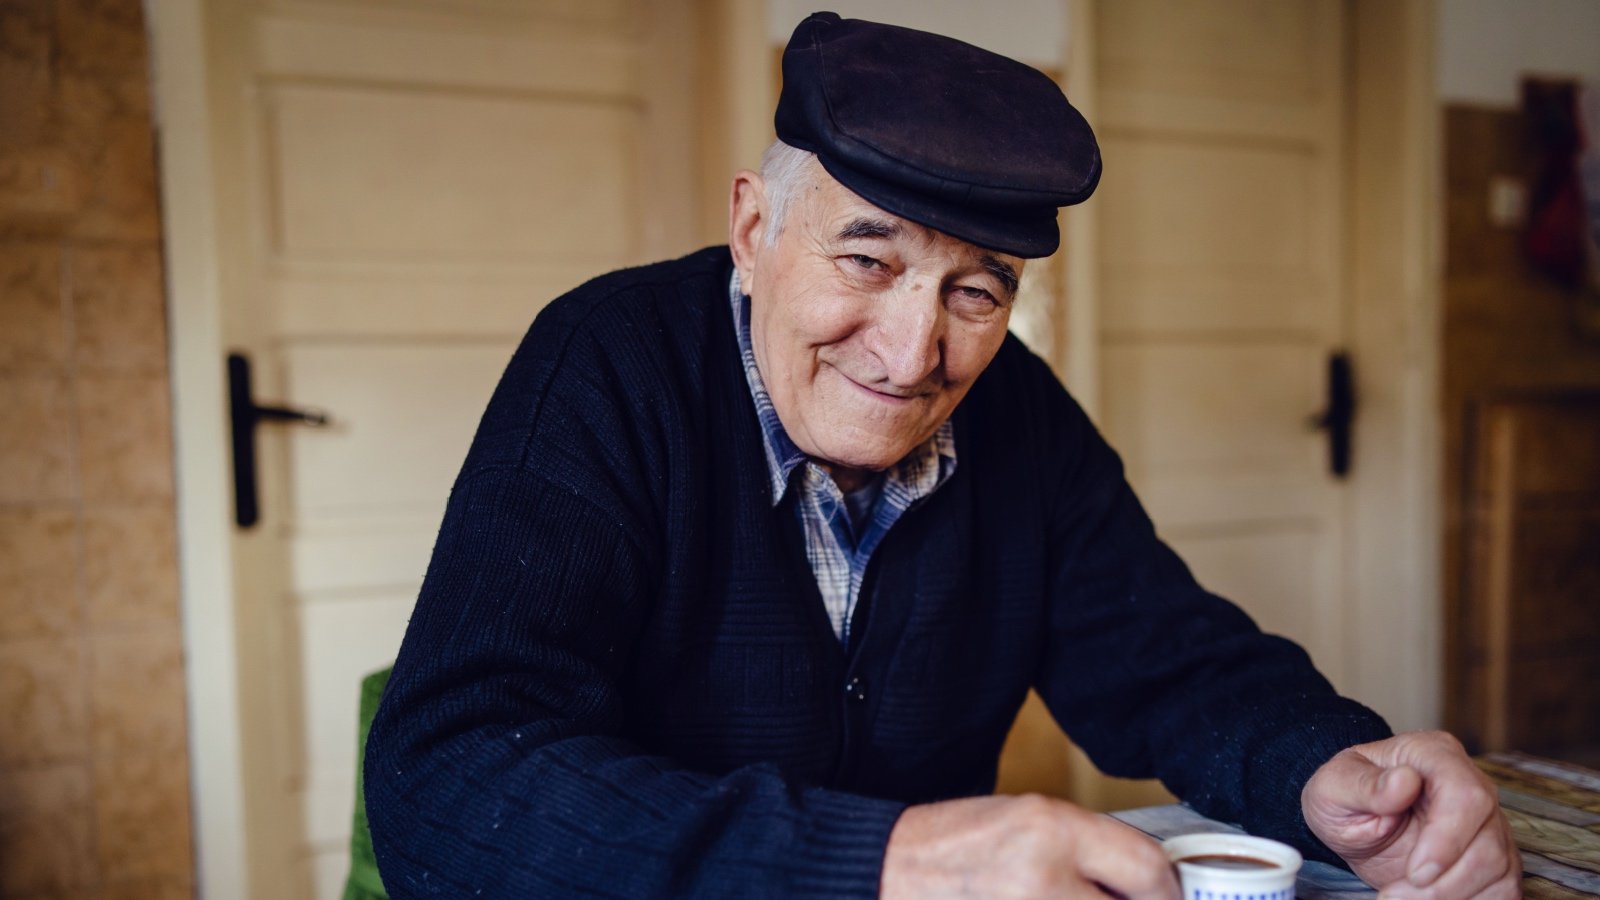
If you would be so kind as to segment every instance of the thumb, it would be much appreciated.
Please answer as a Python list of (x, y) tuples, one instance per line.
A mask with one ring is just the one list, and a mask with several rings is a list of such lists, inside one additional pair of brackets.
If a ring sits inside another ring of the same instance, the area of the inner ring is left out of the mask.
[(1404, 813), (1415, 803), (1422, 788), (1422, 776), (1414, 769), (1403, 764), (1385, 768), (1359, 753), (1348, 752), (1336, 755), (1308, 785), (1309, 800), (1318, 807), (1336, 815), (1389, 817)]
[(1419, 798), (1423, 785), (1423, 778), (1417, 770), (1409, 766), (1400, 765), (1383, 769), (1377, 778), (1371, 794), (1369, 811), (1377, 815), (1386, 816), (1399, 815), (1409, 810)]

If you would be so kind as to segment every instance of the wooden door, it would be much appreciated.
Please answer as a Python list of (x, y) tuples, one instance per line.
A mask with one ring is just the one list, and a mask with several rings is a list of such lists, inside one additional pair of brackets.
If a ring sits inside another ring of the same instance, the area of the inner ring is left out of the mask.
[[(1298, 640), (1337, 684), (1344, 674), (1345, 497), (1329, 470), (1326, 438), (1310, 424), (1324, 402), (1327, 356), (1345, 343), (1345, 287), (1341, 276), (1344, 188), (1344, 8), (1340, 0), (1115, 0), (1094, 5), (1093, 43), (1096, 126), (1107, 167), (1096, 198), (1099, 420), (1163, 537), (1187, 560), (1204, 586), (1242, 605), (1263, 628)], [(1162, 798), (1162, 792), (1074, 777), (1080, 800), (1113, 808)]]
[(1298, 639), (1336, 682), (1341, 674), (1341, 482), (1329, 474), (1327, 438), (1310, 424), (1324, 403), (1327, 359), (1344, 341), (1341, 229), (1343, 121), (1341, 4), (1335, 0), (1211, 0), (1180, 3), (1120, 0), (1100, 6), (1100, 128), (1107, 168), (1100, 194), (1103, 423), (1158, 527), (1209, 588), (1237, 600), (1266, 628)]
[(261, 0), (233, 0), (209, 6), (213, 151), (218, 159), (223, 330), (232, 347), (252, 356), (258, 398), (327, 410), (333, 423), (324, 429), (281, 427), (260, 433), (263, 518), (234, 540), (245, 787), (252, 896), (336, 898), (345, 876), (357, 763), (356, 716), (359, 679), (392, 661), (415, 599), (447, 493), (493, 385), (524, 329), (545, 302), (596, 274), (694, 248), (704, 195), (720, 200), (724, 187), (701, 193), (695, 142), (696, 14), (690, 2), (645, 4), (636, 0)]

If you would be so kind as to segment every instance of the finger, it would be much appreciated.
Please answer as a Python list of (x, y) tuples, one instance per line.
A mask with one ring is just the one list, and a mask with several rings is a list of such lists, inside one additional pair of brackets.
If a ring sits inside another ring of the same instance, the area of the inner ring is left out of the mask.
[(1382, 816), (1393, 816), (1402, 814), (1412, 807), (1423, 790), (1424, 777), (1411, 767), (1402, 765), (1383, 770), (1370, 797), (1370, 812)]
[(1070, 885), (1068, 890), (1061, 896), (1072, 898), (1092, 898), (1092, 900), (1127, 900), (1123, 895), (1096, 882), (1080, 880)]
[(1424, 794), (1417, 804), (1422, 829), (1407, 864), (1408, 881), (1417, 886), (1426, 886), (1454, 867), (1488, 824), (1502, 828), (1497, 796), (1492, 785), (1462, 753), (1432, 759), (1423, 773), (1425, 781)]
[(1109, 900), (1128, 900), (1122, 894), (1097, 882), (1080, 879), (1072, 884), (1069, 889), (1063, 896), (1071, 898), (1076, 898), (1080, 897)]
[(1106, 816), (1097, 816), (1081, 833), (1075, 848), (1075, 862), (1082, 877), (1094, 882), (1107, 892), (1134, 900), (1177, 900), (1180, 892), (1174, 868), (1159, 845), (1141, 832)]
[(1304, 804), (1332, 820), (1366, 816), (1393, 816), (1405, 812), (1416, 800), (1423, 786), (1423, 778), (1415, 769), (1406, 765), (1384, 767), (1357, 751), (1347, 750), (1330, 759), (1307, 785)]
[(1498, 819), (1492, 819), (1478, 831), (1454, 865), (1424, 888), (1402, 881), (1384, 890), (1384, 896), (1396, 900), (1450, 900), (1496, 896), (1502, 893), (1506, 887), (1520, 884), (1520, 859), (1508, 831)]
[(1389, 889), (1378, 893), (1379, 900), (1418, 900), (1418, 898), (1437, 898), (1437, 900), (1520, 900), (1523, 896), (1520, 876), (1515, 878), (1507, 876), (1474, 894), (1457, 896), (1437, 893), (1430, 889), (1410, 889), (1410, 894), (1397, 889)]

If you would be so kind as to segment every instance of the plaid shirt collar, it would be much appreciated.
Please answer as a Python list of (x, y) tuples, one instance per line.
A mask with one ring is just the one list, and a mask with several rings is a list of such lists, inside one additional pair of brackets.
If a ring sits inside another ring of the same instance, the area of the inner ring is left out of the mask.
[[(760, 373), (754, 356), (750, 331), (750, 298), (742, 290), (736, 269), (730, 276), (729, 293), (741, 358), (761, 426), (771, 485), (771, 502), (774, 507), (782, 501), (794, 479), (792, 474), (809, 459), (793, 442), (782, 425)], [(894, 487), (891, 494), (905, 499), (906, 505), (933, 493), (954, 473), (957, 461), (952, 420), (947, 418), (927, 441), (915, 448), (886, 472), (885, 488)]]

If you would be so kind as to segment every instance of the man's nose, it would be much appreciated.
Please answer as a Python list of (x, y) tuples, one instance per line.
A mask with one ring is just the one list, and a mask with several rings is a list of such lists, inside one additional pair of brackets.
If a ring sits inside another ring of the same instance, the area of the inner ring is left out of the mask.
[(941, 362), (944, 321), (944, 312), (937, 286), (914, 286), (896, 293), (882, 308), (873, 332), (875, 338), (872, 348), (884, 367), (886, 377), (894, 387), (907, 390), (921, 386)]

